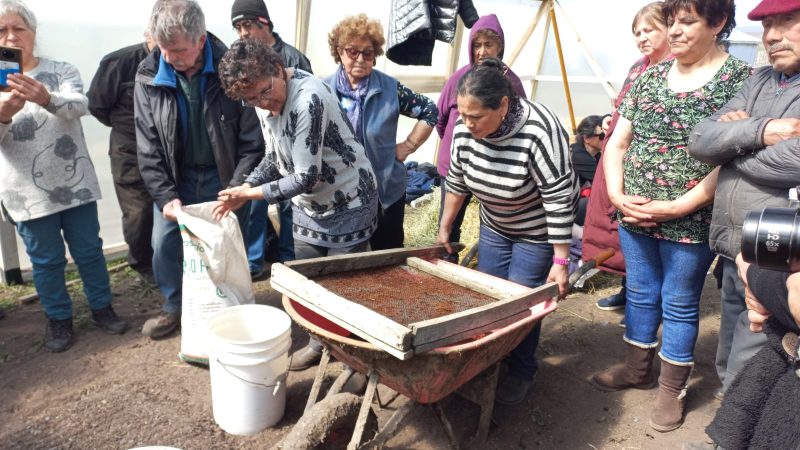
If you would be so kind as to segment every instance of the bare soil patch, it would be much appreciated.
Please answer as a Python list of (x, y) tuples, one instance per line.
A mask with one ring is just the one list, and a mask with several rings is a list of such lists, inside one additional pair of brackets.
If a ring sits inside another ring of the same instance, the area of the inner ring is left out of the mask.
[[(38, 303), (11, 307), (0, 326), (0, 447), (12, 449), (124, 449), (149, 445), (165, 445), (185, 449), (264, 449), (279, 441), (300, 418), (315, 373), (314, 369), (289, 374), (286, 417), (275, 427), (249, 437), (232, 436), (222, 431), (213, 421), (208, 369), (179, 362), (180, 337), (153, 342), (139, 333), (143, 322), (160, 309), (161, 296), (129, 272), (115, 273), (112, 280), (117, 312), (133, 323), (133, 329), (121, 336), (109, 336), (90, 326), (85, 301), (76, 293), (77, 342), (69, 351), (54, 355), (41, 349), (46, 320)], [(594, 307), (595, 300), (616, 290), (616, 286), (570, 294), (545, 321), (538, 357), (541, 363), (535, 387), (522, 405), (495, 409), (495, 423), (484, 449), (677, 449), (685, 442), (705, 439), (704, 429), (720, 404), (711, 395), (718, 385), (713, 363), (719, 323), (719, 294), (710, 276), (704, 289), (700, 334), (696, 353), (697, 365), (691, 380), (686, 423), (679, 430), (664, 434), (653, 431), (646, 423), (657, 390), (602, 393), (592, 388), (587, 380), (595, 372), (620, 361), (624, 354), (619, 313), (600, 311)], [(420, 407), (406, 419), (387, 449), (447, 449), (447, 438), (430, 407)], [(476, 429), (479, 407), (453, 395), (441, 402), (463, 444)], [(270, 289), (268, 280), (256, 283), (257, 302), (280, 307), (279, 295)], [(296, 327), (293, 331), (293, 350), (304, 346), (308, 337)], [(381, 422), (404, 401), (399, 398), (378, 414)], [(8, 297), (18, 295), (18, 290), (5, 289), (0, 295), (0, 303), (8, 304)], [(614, 279), (601, 284), (614, 286)], [(332, 367), (331, 378), (339, 367)]]

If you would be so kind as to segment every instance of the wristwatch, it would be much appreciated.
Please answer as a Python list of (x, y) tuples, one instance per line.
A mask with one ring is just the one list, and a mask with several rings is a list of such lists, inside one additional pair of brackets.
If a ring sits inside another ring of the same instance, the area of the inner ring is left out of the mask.
[(557, 265), (566, 266), (570, 265), (569, 264), (569, 259), (565, 258), (561, 258), (556, 256), (553, 256), (553, 263)]

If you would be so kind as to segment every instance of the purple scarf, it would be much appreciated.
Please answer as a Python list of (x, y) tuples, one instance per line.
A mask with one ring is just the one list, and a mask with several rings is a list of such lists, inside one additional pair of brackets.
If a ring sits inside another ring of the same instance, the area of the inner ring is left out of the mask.
[(340, 103), (353, 127), (356, 132), (356, 139), (363, 144), (363, 139), (360, 116), (361, 116), (363, 102), (367, 92), (368, 76), (359, 81), (357, 86), (354, 90), (341, 64), (337, 70), (336, 89), (339, 97)]

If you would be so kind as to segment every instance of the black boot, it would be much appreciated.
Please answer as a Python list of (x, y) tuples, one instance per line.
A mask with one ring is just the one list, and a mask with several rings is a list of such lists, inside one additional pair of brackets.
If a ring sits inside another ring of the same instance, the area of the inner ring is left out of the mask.
[(65, 351), (72, 345), (74, 336), (72, 318), (60, 320), (48, 319), (48, 323), (46, 331), (45, 343), (44, 346), (48, 351), (56, 353)]
[(107, 307), (96, 310), (92, 310), (92, 324), (109, 334), (123, 334), (129, 327), (128, 323), (117, 316), (110, 304)]

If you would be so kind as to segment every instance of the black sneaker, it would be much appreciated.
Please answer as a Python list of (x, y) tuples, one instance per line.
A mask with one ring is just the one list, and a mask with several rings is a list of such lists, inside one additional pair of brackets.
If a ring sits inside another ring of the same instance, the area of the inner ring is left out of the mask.
[(109, 334), (123, 334), (129, 328), (129, 324), (125, 321), (119, 318), (113, 309), (111, 305), (104, 308), (96, 310), (92, 310), (92, 324)]
[(48, 351), (56, 353), (65, 351), (72, 345), (74, 336), (72, 318), (60, 320), (48, 319), (48, 323), (46, 331), (45, 343), (44, 346)]

